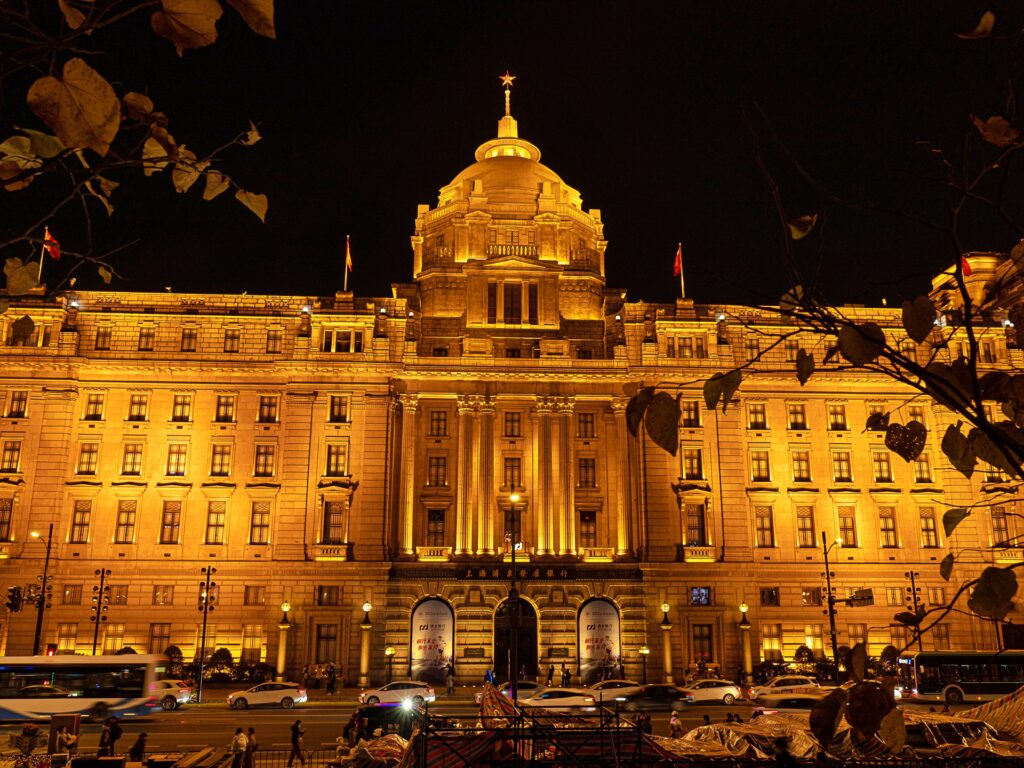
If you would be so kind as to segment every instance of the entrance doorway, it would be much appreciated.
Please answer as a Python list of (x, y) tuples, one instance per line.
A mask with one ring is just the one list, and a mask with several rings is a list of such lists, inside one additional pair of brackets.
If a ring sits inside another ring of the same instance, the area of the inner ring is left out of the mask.
[[(525, 669), (525, 679), (536, 679), (538, 668), (537, 614), (531, 603), (520, 598), (518, 602), (519, 606), (518, 637), (518, 655), (520, 667)], [(510, 679), (510, 636), (509, 601), (505, 600), (497, 608), (494, 618), (494, 674), (497, 680), (506, 681)]]

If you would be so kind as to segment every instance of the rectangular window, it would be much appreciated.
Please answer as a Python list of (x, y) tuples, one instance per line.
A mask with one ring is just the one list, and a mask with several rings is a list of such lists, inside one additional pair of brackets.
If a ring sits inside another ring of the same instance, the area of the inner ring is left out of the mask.
[(314, 664), (325, 664), (330, 662), (334, 662), (337, 658), (338, 624), (316, 624), (316, 647)]
[(811, 471), (809, 455), (809, 451), (800, 450), (792, 452), (793, 474), (793, 478), (794, 482), (811, 482)]
[(75, 500), (73, 511), (73, 516), (71, 528), (69, 535), (69, 543), (76, 544), (81, 544), (88, 543), (92, 501), (90, 500), (80, 500)]
[(20, 468), (21, 440), (5, 440), (0, 455), (0, 473), (18, 473)]
[(344, 543), (345, 538), (344, 533), (344, 507), (342, 502), (336, 501), (327, 501), (324, 505), (324, 517), (322, 534), (321, 539), (321, 544), (339, 544)]
[(949, 625), (941, 624), (933, 627), (931, 631), (933, 641), (936, 650), (951, 650), (949, 631)]
[(434, 455), (428, 456), (427, 479), (427, 485), (437, 487), (447, 486), (447, 457)]
[(833, 478), (835, 482), (852, 482), (852, 476), (851, 455), (849, 451), (832, 451)]
[(505, 347), (505, 358), (521, 358), (521, 350), (517, 347)]
[(74, 654), (77, 646), (77, 623), (58, 623), (57, 628), (57, 654)]
[(748, 427), (751, 429), (767, 429), (766, 407), (766, 403), (751, 403), (748, 407)]
[(851, 648), (860, 643), (866, 644), (868, 639), (867, 624), (859, 623), (850, 623), (848, 626), (849, 644)]
[(785, 353), (787, 362), (795, 362), (800, 348), (799, 340), (793, 339), (787, 339), (785, 342)]
[(580, 458), (578, 461), (578, 472), (577, 483), (579, 488), (597, 488), (596, 471), (596, 458)]
[(242, 646), (240, 656), (240, 665), (244, 668), (253, 666), (260, 663), (263, 656), (263, 628), (262, 624), (244, 624), (242, 634)]
[(697, 428), (701, 426), (700, 418), (699, 401), (682, 401), (681, 406), (681, 426), (688, 428)]
[(171, 422), (186, 422), (190, 421), (191, 415), (191, 395), (185, 394), (175, 394), (173, 400), (173, 404)]
[(944, 606), (946, 601), (945, 588), (940, 586), (938, 587), (928, 587), (928, 602), (934, 606)]
[(701, 448), (683, 448), (682, 453), (682, 466), (684, 479), (703, 479), (702, 452)]
[(805, 644), (816, 660), (820, 660), (824, 658), (823, 632), (821, 624), (809, 624), (805, 626)]
[(801, 591), (802, 595), (802, 606), (818, 606), (822, 604), (822, 587), (803, 587)]
[(932, 472), (930, 462), (930, 456), (926, 453), (922, 453), (914, 462), (914, 474), (916, 483), (928, 483), (932, 482)]
[(344, 423), (348, 422), (348, 396), (332, 395), (330, 398), (330, 408), (329, 421), (332, 423)]
[(670, 336), (666, 338), (666, 357), (671, 358), (676, 358), (676, 342), (674, 337)]
[(195, 352), (197, 348), (198, 329), (194, 327), (183, 327), (181, 333), (180, 352)]
[(216, 398), (216, 408), (214, 421), (220, 423), (232, 423), (235, 419), (235, 396), (231, 395), (218, 395)]
[(771, 478), (769, 460), (769, 452), (766, 450), (752, 450), (750, 454), (751, 458), (751, 479), (755, 482), (768, 482)]
[(992, 364), (996, 362), (995, 348), (992, 342), (983, 340), (979, 344), (979, 350), (981, 362), (987, 364)]
[(596, 430), (594, 413), (579, 413), (577, 416), (577, 437), (585, 439), (591, 439), (596, 438)]
[(440, 547), (445, 546), (445, 511), (442, 509), (427, 509), (427, 518), (426, 545), (430, 547)]
[(103, 654), (108, 655), (116, 654), (123, 646), (124, 635), (125, 627), (125, 623), (106, 623), (104, 627)]
[(165, 500), (162, 507), (160, 536), (159, 543), (166, 545), (175, 545), (179, 543), (182, 503), (181, 501), (173, 500)]
[(939, 545), (936, 523), (936, 518), (934, 509), (930, 507), (920, 507), (921, 533), (921, 546), (924, 548), (937, 548)]
[(709, 606), (713, 605), (713, 588), (710, 586), (699, 586), (689, 588), (689, 605), (694, 606)]
[(448, 347), (434, 347), (431, 352), (431, 356), (436, 357), (448, 357)]
[(11, 391), (8, 404), (7, 415), (8, 418), (25, 418), (27, 411), (28, 391), (22, 390)]
[(232, 444), (214, 443), (211, 448), (211, 460), (210, 475), (214, 477), (223, 477), (230, 476), (231, 470)]
[(504, 487), (514, 491), (517, 488), (523, 487), (522, 478), (522, 462), (520, 457), (504, 457), (503, 462), (503, 471)]
[(534, 325), (538, 325), (538, 309), (539, 305), (538, 296), (538, 287), (536, 283), (532, 283), (527, 285), (528, 291), (528, 323)]
[(330, 607), (340, 605), (340, 587), (336, 585), (318, 585), (316, 588), (316, 605), (322, 607)]
[(281, 354), (283, 345), (283, 331), (280, 329), (268, 329), (266, 337), (265, 353), (270, 354)]
[(838, 508), (838, 516), (840, 533), (840, 537), (842, 541), (841, 546), (845, 548), (856, 548), (858, 544), (854, 507), (844, 506)]
[(888, 482), (892, 482), (892, 473), (890, 457), (887, 451), (872, 451), (872, 460), (874, 479), (876, 483)]
[(828, 429), (842, 431), (848, 429), (846, 414), (846, 408), (844, 404), (828, 404)]
[(91, 421), (98, 421), (103, 419), (105, 395), (98, 393), (91, 393), (87, 395), (85, 413), (83, 419)]
[(429, 414), (429, 437), (444, 437), (448, 436), (448, 413), (445, 411), (432, 410)]
[(891, 607), (896, 606), (903, 606), (904, 604), (903, 593), (901, 587), (886, 587), (886, 595), (887, 605)]
[(327, 445), (327, 461), (325, 469), (325, 476), (332, 477), (341, 477), (347, 474), (347, 444), (331, 443)]
[(806, 407), (804, 403), (791, 403), (787, 405), (789, 429), (796, 430), (803, 430), (807, 429)]
[(279, 398), (275, 395), (261, 395), (259, 400), (258, 423), (276, 423), (278, 420), (278, 408)]
[(707, 546), (705, 510), (704, 504), (686, 504), (684, 510), (685, 514), (686, 534), (686, 544), (690, 546)]
[(347, 329), (325, 329), (323, 336), (323, 351), (327, 352), (356, 354), (363, 352), (363, 331)]
[(894, 548), (898, 547), (898, 542), (895, 511), (895, 507), (887, 506), (885, 507), (879, 507), (878, 511), (880, 528), (880, 545), (884, 548)]
[(262, 606), (266, 604), (266, 590), (265, 586), (257, 585), (246, 585), (244, 589), (243, 602), (244, 606)]
[(271, 504), (269, 501), (253, 501), (251, 509), (249, 543), (255, 545), (264, 545), (269, 543)]
[(150, 637), (149, 641), (148, 652), (152, 654), (163, 654), (165, 650), (169, 647), (171, 639), (171, 623), (152, 623), (150, 626)]
[(135, 530), (137, 503), (135, 500), (125, 500), (121, 499), (118, 503), (116, 524), (114, 542), (120, 544), (129, 544), (133, 542)]
[(1004, 507), (999, 506), (997, 507), (992, 507), (990, 511), (992, 526), (992, 535), (993, 546), (1006, 546), (1009, 542), (1010, 538), (1008, 520)]
[(155, 328), (148, 326), (140, 328), (138, 340), (138, 351), (153, 351), (154, 347), (155, 333)]
[(763, 606), (780, 606), (780, 587), (762, 587), (759, 589), (760, 599), (760, 604)]
[(82, 600), (82, 585), (78, 585), (66, 584), (64, 587), (61, 601), (63, 605), (80, 605)]
[(240, 346), (240, 329), (225, 329), (223, 351), (226, 353), (238, 353)]
[(12, 541), (12, 535), (13, 498), (0, 498), (0, 541)]
[(783, 662), (782, 649), (782, 624), (761, 624), (762, 642), (762, 654), (765, 661), (772, 662)]
[(97, 471), (99, 447), (99, 443), (84, 443), (80, 445), (76, 473), (80, 475), (95, 475)]
[(256, 477), (272, 477), (275, 472), (275, 468), (276, 446), (272, 444), (257, 444), (255, 448), (255, 459), (253, 475)]
[(693, 658), (699, 662), (709, 662), (713, 660), (713, 647), (712, 624), (692, 624), (692, 644)]
[(209, 501), (205, 529), (204, 543), (210, 545), (221, 545), (225, 543), (226, 510), (227, 504), (225, 501)]
[(110, 599), (111, 605), (127, 605), (128, 601), (128, 585), (124, 584), (120, 585), (110, 585)]
[(127, 476), (136, 476), (141, 475), (143, 447), (143, 443), (125, 443), (123, 447), (121, 474)]
[(597, 513), (593, 510), (581, 510), (579, 513), (579, 541), (581, 547), (592, 548), (597, 547)]
[(110, 349), (111, 337), (111, 326), (99, 326), (97, 329), (94, 345), (94, 349), (98, 351), (106, 351)]
[(680, 358), (688, 359), (693, 358), (694, 353), (693, 346), (693, 341), (692, 337), (678, 337), (678, 354)]
[(925, 410), (923, 406), (917, 405), (908, 406), (908, 420), (913, 421), (917, 421), (925, 426)]
[(775, 547), (774, 534), (773, 511), (771, 506), (757, 506), (755, 510), (756, 534), (756, 543), (758, 547), (765, 548)]
[(521, 413), (516, 411), (510, 411), (504, 413), (504, 437), (509, 438), (515, 438), (522, 437), (522, 420)]
[(127, 421), (138, 422), (146, 421), (148, 414), (148, 395), (144, 394), (130, 394), (129, 407), (127, 417)]
[(798, 534), (798, 546), (802, 548), (816, 548), (817, 544), (815, 527), (814, 522), (814, 507), (810, 506), (798, 506), (796, 510), (797, 512)]
[(749, 361), (754, 361), (758, 359), (760, 354), (760, 342), (758, 338), (747, 338), (745, 342), (746, 358)]
[(174, 585), (154, 585), (152, 595), (152, 605), (157, 606), (168, 606), (173, 604)]
[(168, 446), (168, 452), (166, 468), (166, 476), (184, 476), (186, 472), (187, 462), (187, 444), (172, 444)]
[(522, 324), (522, 285), (519, 283), (503, 283), (503, 297), (504, 303), (503, 322), (506, 324)]
[(487, 286), (487, 324), (495, 324), (497, 321), (497, 284), (491, 281)]

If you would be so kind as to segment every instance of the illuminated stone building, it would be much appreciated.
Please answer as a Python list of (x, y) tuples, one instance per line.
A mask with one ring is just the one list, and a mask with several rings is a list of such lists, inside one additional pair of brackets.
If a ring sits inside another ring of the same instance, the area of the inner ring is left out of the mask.
[[(52, 522), (52, 608), (46, 612), (42, 641), (66, 652), (92, 652), (91, 596), (97, 568), (110, 568), (111, 604), (97, 637), (100, 650), (162, 651), (175, 644), (191, 659), (200, 647), (200, 568), (216, 566), (216, 609), (209, 617), (206, 650), (227, 647), (238, 660), (275, 664), (283, 637), (290, 678), (307, 662), (337, 661), (354, 681), (362, 661), (372, 682), (384, 679), (389, 646), (396, 678), (408, 673), (414, 647), (419, 675), (438, 657), (454, 659), (460, 682), (477, 682), (489, 666), (505, 671), (511, 544), (522, 595), (520, 657), (530, 673), (565, 663), (575, 674), (586, 641), (639, 678), (646, 645), (648, 677), (681, 676), (699, 657), (736, 676), (741, 660), (740, 603), (748, 604), (755, 659), (789, 660), (802, 644), (819, 656), (828, 647), (821, 541), (843, 540), (831, 553), (838, 597), (871, 587), (875, 606), (838, 609), (839, 643), (867, 640), (873, 653), (902, 639), (890, 620), (906, 603), (907, 572), (916, 571), (921, 604), (944, 602), (957, 580), (977, 573), (991, 553), (966, 554), (949, 585), (937, 575), (946, 544), (940, 521), (945, 505), (970, 502), (1004, 479), (981, 471), (971, 483), (947, 467), (937, 442), (950, 415), (884, 378), (823, 365), (824, 342), (794, 337), (767, 349), (785, 328), (775, 316), (736, 306), (631, 301), (605, 284), (606, 243), (601, 211), (583, 208), (580, 194), (540, 161), (539, 148), (521, 138), (507, 107), (496, 137), (477, 148), (475, 162), (441, 188), (437, 206), (418, 206), (412, 238), (412, 283), (395, 283), (390, 297), (203, 295), (103, 291), (14, 300), (0, 319), (0, 571), (2, 586), (35, 584)], [(683, 408), (677, 457), (627, 433), (625, 406), (639, 385), (680, 392)], [(921, 461), (907, 465), (862, 426), (875, 411), (893, 411), (893, 421), (921, 420), (931, 430)], [(977, 648), (996, 644), (993, 627), (957, 614), (926, 640), (927, 646)], [(701, 381), (759, 356), (733, 404), (723, 413), (702, 406)], [(955, 532), (957, 545), (985, 548), (1013, 534), (1014, 521), (994, 511), (974, 514)], [(35, 612), (5, 615), (1, 632), (7, 655), (31, 652)], [(984, 339), (995, 367), (1023, 362), (996, 324)], [(802, 388), (789, 372), (801, 345), (816, 356), (820, 371)], [(900, 339), (899, 312), (849, 307), (848, 314), (877, 321)], [(13, 322), (26, 315), (36, 322), (32, 337), (20, 340)], [(282, 602), (290, 604), (288, 629), (279, 629)]]

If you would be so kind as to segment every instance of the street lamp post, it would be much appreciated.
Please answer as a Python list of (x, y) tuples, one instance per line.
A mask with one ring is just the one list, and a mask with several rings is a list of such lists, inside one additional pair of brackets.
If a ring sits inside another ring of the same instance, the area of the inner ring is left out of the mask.
[(361, 634), (361, 640), (359, 678), (359, 686), (364, 687), (369, 685), (370, 644), (372, 625), (369, 614), (373, 607), (369, 601), (365, 601), (362, 606), (364, 611), (364, 615), (360, 624)]
[(829, 552), (836, 546), (842, 544), (842, 539), (838, 538), (831, 544), (827, 543), (826, 533), (822, 530), (822, 544), (825, 568), (825, 573), (827, 596), (827, 611), (830, 628), (830, 636), (835, 674), (835, 682), (839, 683), (839, 663), (837, 633), (835, 617), (835, 597), (832, 592), (831, 581), (832, 574), (829, 568)]
[(518, 602), (519, 598), (517, 586), (516, 563), (517, 535), (516, 505), (519, 500), (518, 493), (513, 493), (509, 496), (510, 506), (510, 530), (509, 537), (511, 553), (511, 581), (508, 595), (510, 672), (509, 676), (511, 697), (514, 704), (518, 704), (518, 674), (519, 670), (518, 651)]
[(285, 680), (285, 671), (286, 661), (288, 632), (291, 628), (291, 624), (288, 616), (291, 607), (290, 603), (286, 600), (281, 605), (282, 616), (278, 624), (279, 630), (279, 638), (276, 671), (276, 680), (280, 682)]
[(650, 652), (649, 648), (645, 645), (642, 645), (638, 650), (642, 663), (642, 680), (644, 685), (648, 685), (647, 662), (647, 658)]
[[(40, 592), (37, 598), (37, 612), (33, 648), (33, 655), (38, 655), (40, 649), (44, 614), (48, 598), (48, 572), (53, 536), (53, 524), (51, 522), (45, 542), (46, 546), (44, 564), (41, 580)], [(37, 531), (32, 531), (30, 535), (38, 540), (42, 535)]]
[(200, 591), (198, 609), (203, 615), (198, 662), (198, 674), (197, 703), (202, 703), (203, 683), (208, 620), (208, 613), (214, 609), (215, 596), (211, 593), (217, 584), (211, 580), (217, 569), (212, 566), (207, 566), (200, 569), (205, 579), (199, 583)]
[[(916, 617), (918, 615), (919, 605), (919, 593), (920, 589), (916, 584), (916, 577), (922, 575), (918, 572), (911, 570), (904, 574), (906, 578), (910, 580), (911, 586), (906, 589), (910, 603), (910, 607)], [(918, 645), (920, 651), (923, 651), (923, 645), (919, 625), (914, 628)]]
[(748, 684), (752, 683), (753, 672), (751, 638), (750, 634), (751, 626), (747, 616), (749, 605), (742, 601), (739, 606), (739, 610), (741, 614), (741, 620), (739, 624), (739, 628), (741, 636), (743, 677), (742, 684)]
[(392, 668), (393, 660), (396, 650), (393, 646), (389, 645), (384, 650), (387, 662), (387, 682), (389, 685), (392, 681)]
[(672, 628), (672, 624), (669, 615), (670, 605), (666, 602), (661, 605), (663, 618), (660, 624), (660, 628), (663, 633), (663, 682), (670, 684), (674, 683), (672, 672), (673, 663), (672, 658), (671, 639), (670, 632)]
[(106, 577), (112, 574), (110, 569), (95, 569), (95, 575), (99, 577), (99, 584), (93, 587), (93, 603), (91, 621), (95, 623), (92, 647), (92, 655), (96, 655), (98, 643), (99, 628), (102, 623), (108, 621), (106, 613), (108, 609), (110, 586), (105, 584)]

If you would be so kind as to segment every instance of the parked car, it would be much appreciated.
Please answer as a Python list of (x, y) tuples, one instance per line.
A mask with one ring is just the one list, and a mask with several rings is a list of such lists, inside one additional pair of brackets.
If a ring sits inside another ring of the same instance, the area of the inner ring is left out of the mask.
[[(526, 680), (518, 682), (518, 695), (519, 699), (523, 699), (548, 689), (544, 686), (538, 683)], [(511, 698), (511, 686), (510, 682), (506, 682), (498, 686), (498, 691), (507, 697)], [(475, 702), (478, 707), (481, 703), (483, 694), (482, 691), (477, 691), (475, 695)]]
[(192, 695), (192, 689), (187, 683), (181, 680), (160, 680), (152, 683), (150, 687), (150, 692), (158, 701), (163, 710), (170, 711), (190, 702)]
[(519, 700), (521, 704), (527, 706), (546, 709), (557, 712), (591, 712), (596, 710), (596, 700), (594, 696), (579, 689), (569, 688), (550, 688)]
[(601, 681), (581, 690), (592, 694), (598, 702), (607, 703), (613, 702), (617, 697), (624, 697), (638, 692), (644, 687), (639, 682), (616, 679)]
[(753, 712), (764, 715), (777, 713), (781, 711), (810, 711), (817, 702), (821, 700), (821, 695), (805, 693), (796, 693), (792, 694), (764, 694), (758, 700), (758, 706), (753, 707)]
[(227, 698), (228, 706), (235, 709), (244, 709), (255, 706), (279, 706), (285, 709), (291, 709), (295, 704), (307, 702), (306, 689), (297, 683), (285, 682), (268, 682), (256, 685), (248, 689), (231, 693)]
[(366, 705), (389, 704), (399, 704), (409, 699), (415, 706), (423, 706), (425, 702), (435, 702), (435, 692), (433, 688), (421, 682), (412, 680), (393, 681), (379, 688), (363, 690), (359, 695), (359, 702)]
[(770, 680), (767, 684), (750, 688), (748, 692), (750, 700), (756, 700), (763, 696), (773, 694), (810, 693), (818, 691), (820, 687), (815, 679), (807, 676), (789, 675), (781, 675)]
[(686, 704), (687, 690), (676, 686), (667, 684), (650, 684), (642, 687), (640, 691), (626, 696), (626, 701), (620, 705), (627, 711), (668, 711), (673, 709), (680, 708)]
[(689, 682), (682, 690), (686, 693), (686, 699), (687, 703), (706, 702), (720, 702), (727, 705), (733, 704), (737, 699), (742, 698), (742, 691), (739, 685), (729, 681), (717, 679), (706, 679)]

